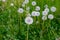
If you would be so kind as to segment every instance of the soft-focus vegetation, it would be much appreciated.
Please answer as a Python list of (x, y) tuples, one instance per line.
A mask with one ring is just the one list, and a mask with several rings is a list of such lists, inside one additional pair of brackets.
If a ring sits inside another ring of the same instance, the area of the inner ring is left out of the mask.
[[(17, 12), (18, 8), (23, 7), (21, 6), (21, 5), (24, 0), (6, 0), (6, 2), (2, 2), (2, 0), (0, 0), (0, 40), (27, 40), (26, 37), (27, 39), (27, 28), (28, 26), (25, 22), (25, 18), (27, 14), (28, 13), (24, 12), (23, 14), (21, 14)], [(55, 6), (57, 10), (56, 9), (56, 13), (55, 11), (54, 13), (50, 11), (49, 13), (53, 14), (54, 15), (54, 19), (52, 20), (46, 19), (48, 20), (44, 21), (41, 19), (42, 15), (41, 15), (38, 17), (33, 17), (34, 21), (33, 24), (29, 25), (28, 38), (28, 40), (52, 40), (56, 40), (56, 38), (60, 38), (60, 0), (53, 0), (55, 1), (49, 0), (30, 0), (28, 4), (26, 5), (25, 6), (24, 8), (23, 6), (24, 10), (26, 11), (26, 7), (27, 7), (29, 6), (31, 8), (29, 12), (30, 14), (34, 9), (35, 11), (35, 6), (34, 8), (31, 4), (32, 1), (36, 1), (38, 6), (42, 7), (41, 8), (40, 12), (41, 14), (44, 9), (44, 5), (46, 5), (47, 4), (50, 9), (51, 6)], [(14, 3), (14, 6), (9, 5), (12, 3)], [(39, 21), (38, 22), (38, 23), (35, 22)]]

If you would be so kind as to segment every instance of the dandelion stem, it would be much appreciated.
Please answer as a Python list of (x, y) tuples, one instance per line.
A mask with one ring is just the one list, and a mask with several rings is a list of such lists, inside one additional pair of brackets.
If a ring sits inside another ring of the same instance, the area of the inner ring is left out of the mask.
[(27, 40), (28, 40), (29, 28), (29, 24), (27, 27)]

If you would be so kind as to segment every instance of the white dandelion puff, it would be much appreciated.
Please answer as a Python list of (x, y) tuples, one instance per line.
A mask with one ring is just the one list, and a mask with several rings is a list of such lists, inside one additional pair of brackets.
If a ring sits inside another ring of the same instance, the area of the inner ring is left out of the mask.
[(32, 1), (32, 6), (35, 6), (36, 4), (36, 2), (34, 1)]
[(36, 16), (40, 16), (40, 12), (36, 12)]
[(29, 25), (33, 23), (33, 18), (31, 17), (26, 17), (25, 19), (25, 23)]
[(52, 6), (54, 7), (51, 7), (51, 11), (54, 12), (56, 11), (56, 7)]
[(24, 3), (27, 4), (29, 3), (29, 0), (25, 0)]
[(46, 15), (44, 16), (48, 15), (48, 12), (47, 11), (43, 11), (42, 14), (42, 15)]
[(19, 8), (18, 11), (19, 13), (23, 13), (24, 12), (23, 8)]
[(47, 16), (42, 16), (42, 20), (47, 20)]
[(40, 7), (38, 6), (37, 5), (35, 10), (38, 11), (40, 10)]
[(31, 15), (34, 16), (39, 16), (40, 14), (40, 12), (33, 11)]
[(50, 14), (48, 16), (49, 19), (53, 19), (54, 17), (54, 15)]
[(34, 11), (30, 14), (33, 16), (36, 16), (36, 11)]
[(45, 10), (43, 11), (49, 12), (49, 8), (45, 8)]

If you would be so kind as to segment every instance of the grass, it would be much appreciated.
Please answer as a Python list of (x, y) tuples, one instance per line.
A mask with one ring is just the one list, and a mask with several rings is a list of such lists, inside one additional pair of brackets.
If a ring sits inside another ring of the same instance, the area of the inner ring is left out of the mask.
[[(57, 40), (55, 39), (60, 37), (60, 5), (59, 7), (60, 3), (60, 0), (54, 0), (53, 2), (50, 0), (30, 0), (29, 4), (26, 5), (26, 7), (24, 7), (24, 9), (29, 6), (30, 6), (31, 10), (29, 11), (30, 13), (36, 8), (32, 6), (31, 3), (32, 1), (36, 1), (38, 6), (42, 7), (41, 8), (40, 13), (41, 11), (41, 14), (44, 9), (44, 5), (46, 4), (50, 7), (49, 8), (52, 6), (55, 6), (57, 8), (56, 12), (52, 13), (52, 12), (49, 13), (54, 14), (55, 18), (53, 20), (49, 20), (49, 19), (45, 21), (42, 21), (41, 16), (37, 17), (33, 17), (34, 21), (35, 22), (31, 25), (29, 25), (28, 38), (29, 39), (26, 39), (27, 35), (26, 37), (27, 31), (27, 25), (24, 21), (25, 18), (27, 13), (25, 11), (24, 14), (21, 14), (17, 12), (18, 8), (20, 8), (23, 1), (24, 0), (8, 0), (5, 2), (0, 1), (0, 40)], [(10, 3), (14, 3), (14, 6), (12, 7), (11, 8)], [(38, 25), (37, 23), (36, 25), (36, 21), (39, 21)]]

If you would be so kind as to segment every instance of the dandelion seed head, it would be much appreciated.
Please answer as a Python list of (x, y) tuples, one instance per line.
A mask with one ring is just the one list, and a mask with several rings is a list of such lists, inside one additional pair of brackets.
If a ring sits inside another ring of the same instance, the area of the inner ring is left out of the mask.
[(47, 11), (43, 11), (42, 14), (43, 15), (48, 15), (48, 12)]
[(49, 19), (53, 19), (55, 17), (51, 14), (49, 14), (48, 17)]
[(40, 7), (38, 6), (37, 5), (35, 10), (38, 11), (40, 10)]
[(42, 20), (47, 20), (47, 16), (42, 16)]
[(36, 16), (40, 16), (40, 12), (36, 12)]
[(26, 0), (24, 1), (26, 5), (27, 4), (29, 3), (29, 0)]
[(40, 14), (40, 12), (33, 11), (31, 15), (34, 16), (39, 16)]
[(23, 13), (24, 12), (23, 8), (19, 8), (18, 11), (19, 13)]
[(36, 11), (34, 11), (30, 14), (33, 16), (36, 16)]
[(36, 4), (36, 2), (34, 1), (32, 1), (32, 6), (35, 6)]
[(31, 17), (26, 17), (25, 19), (25, 23), (29, 25), (33, 23), (33, 18)]
[(43, 11), (49, 12), (49, 8), (45, 8), (45, 10)]
[(51, 11), (54, 12), (56, 11), (56, 7), (52, 6), (54, 7), (51, 7)]

